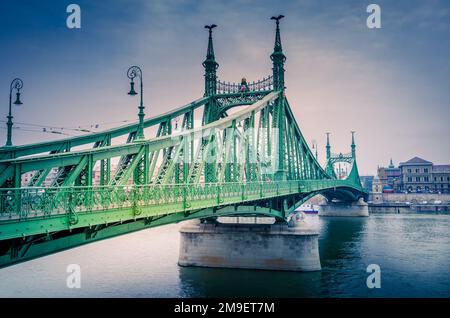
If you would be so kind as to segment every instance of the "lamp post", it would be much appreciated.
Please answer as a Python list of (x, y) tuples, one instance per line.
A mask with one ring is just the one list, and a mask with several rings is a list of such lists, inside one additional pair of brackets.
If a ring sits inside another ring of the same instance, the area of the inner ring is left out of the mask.
[(137, 95), (137, 93), (134, 88), (134, 80), (137, 76), (140, 80), (140, 97), (139, 114), (138, 112), (139, 120), (139, 124), (135, 140), (140, 140), (145, 139), (143, 129), (144, 131), (144, 119), (145, 113), (144, 115), (143, 96), (143, 87), (142, 70), (137, 66), (132, 66), (128, 69), (127, 73), (127, 77), (131, 80), (130, 85), (130, 90), (127, 94), (131, 96)]
[(12, 127), (13, 125), (12, 118), (13, 120), (11, 103), (12, 101), (12, 93), (15, 88), (16, 90), (16, 99), (14, 103), (16, 105), (21, 105), (22, 103), (20, 100), (20, 90), (23, 86), (23, 82), (20, 78), (16, 78), (11, 82), (10, 86), (9, 103), (9, 112), (7, 118), (7, 140), (5, 146), (8, 147), (12, 146)]

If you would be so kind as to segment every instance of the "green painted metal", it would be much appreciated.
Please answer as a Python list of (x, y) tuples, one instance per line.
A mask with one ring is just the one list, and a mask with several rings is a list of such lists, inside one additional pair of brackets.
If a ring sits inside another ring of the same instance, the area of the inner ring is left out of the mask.
[(19, 78), (14, 78), (10, 85), (9, 102), (9, 111), (7, 117), (7, 139), (5, 144), (5, 148), (13, 147), (12, 146), (12, 129), (13, 123), (12, 118), (13, 120), (12, 111), (12, 93), (15, 88), (16, 92), (16, 100), (13, 104), (17, 105), (21, 105), (23, 104), (20, 100), (20, 91), (23, 87), (23, 81)]
[[(53, 241), (61, 233), (62, 237), (83, 233), (90, 237), (93, 232), (120, 224), (144, 223), (139, 228), (128, 225), (109, 232), (108, 236), (122, 234), (128, 230), (182, 221), (191, 218), (208, 218), (226, 215), (254, 214), (274, 216), (280, 221), (286, 220), (290, 212), (310, 197), (321, 194), (330, 199), (351, 201), (367, 195), (360, 183), (356, 160), (356, 148), (352, 131), (351, 154), (332, 154), (328, 133), (326, 150), (327, 162), (325, 168), (321, 167), (302, 134), (285, 94), (284, 77), (284, 63), (286, 58), (282, 50), (279, 21), (284, 16), (272, 17), (276, 22), (275, 45), (271, 56), (273, 74), (258, 81), (250, 82), (243, 79), (241, 84), (225, 82), (217, 79), (218, 64), (215, 59), (211, 32), (215, 25), (205, 26), (209, 31), (207, 55), (203, 65), (205, 69), (205, 90), (204, 97), (177, 109), (149, 119), (143, 119), (142, 74), (137, 70), (134, 76), (129, 76), (132, 81), (130, 94), (135, 95), (133, 78), (141, 76), (141, 100), (139, 108), (139, 122), (94, 134), (38, 144), (0, 148), (0, 245), (6, 253), (11, 253), (10, 263), (29, 257), (25, 252), (18, 253), (18, 247), (22, 248), (40, 240)], [(351, 164), (351, 171), (346, 179), (340, 181), (336, 176), (333, 165), (339, 162)], [(158, 127), (155, 136), (144, 139), (144, 128)], [(202, 110), (202, 125), (194, 126), (194, 112)], [(35, 172), (27, 186), (21, 183), (22, 174)], [(114, 138), (127, 136), (127, 143), (115, 144)], [(241, 206), (254, 206), (253, 212), (242, 211)], [(98, 182), (94, 183), (94, 170), (97, 166), (99, 173)], [(42, 250), (58, 250), (49, 243)], [(247, 107), (229, 112), (231, 108), (243, 105)], [(117, 162), (117, 168), (113, 171), (111, 162)], [(80, 238), (80, 244), (91, 239)], [(182, 118), (181, 130), (177, 125)], [(73, 149), (79, 146), (85, 146), (80, 150)]]
[[(85, 135), (57, 140), (25, 145), (0, 148), (0, 159), (8, 159), (26, 156), (47, 153), (45, 152), (57, 151), (61, 152), (61, 149), (70, 149), (71, 147), (75, 147), (102, 141), (107, 137), (110, 139), (124, 136), (137, 131), (139, 123), (133, 123), (108, 130)], [(209, 98), (203, 96), (202, 98), (180, 107), (172, 111), (150, 118), (144, 120), (144, 128), (148, 128), (166, 121), (169, 116), (176, 117), (198, 108), (208, 102)]]
[(232, 216), (237, 214), (247, 216), (274, 216), (281, 219), (283, 214), (270, 208), (257, 208), (254, 206), (248, 206), (242, 205), (234, 207), (227, 206), (219, 209), (201, 209), (188, 214), (181, 212), (155, 217), (146, 218), (124, 222), (119, 222), (108, 224), (104, 224), (78, 229), (74, 229), (67, 231), (58, 232), (54, 234), (50, 233), (40, 236), (32, 236), (22, 240), (22, 244), (17, 244), (12, 247), (9, 252), (0, 256), (0, 268), (24, 261), (43, 256), (89, 243), (149, 228), (178, 222), (180, 220), (186, 220), (200, 218), (211, 218), (212, 214), (216, 217), (227, 216)]
[[(362, 190), (348, 180), (331, 180), (298, 180), (274, 182), (240, 182), (192, 184), (112, 186), (48, 188), (30, 188), (8, 189), (2, 190), (0, 195), (1, 207), (0, 219), (1, 239), (8, 239), (57, 231), (67, 230), (101, 224), (127, 221), (150, 217), (156, 217), (179, 212), (185, 213), (195, 210), (264, 200), (291, 195), (317, 193), (343, 188), (356, 194)], [(70, 221), (70, 213), (77, 214), (77, 222)], [(19, 200), (10, 200), (15, 195)]]
[(132, 96), (137, 94), (134, 90), (134, 80), (137, 76), (138, 77), (140, 81), (140, 100), (138, 118), (139, 116), (139, 122), (136, 134), (136, 138), (137, 140), (141, 140), (145, 138), (144, 133), (144, 120), (145, 112), (144, 114), (143, 92), (143, 74), (141, 68), (137, 66), (132, 66), (128, 69), (127, 73), (127, 77), (131, 80), (130, 86), (131, 84), (131, 89), (129, 93), (128, 94)]

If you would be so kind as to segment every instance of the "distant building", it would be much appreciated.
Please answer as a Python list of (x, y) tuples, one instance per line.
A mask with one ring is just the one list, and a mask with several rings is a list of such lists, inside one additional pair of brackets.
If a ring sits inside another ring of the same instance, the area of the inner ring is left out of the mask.
[(372, 191), (372, 192), (377, 193), (382, 193), (382, 184), (380, 180), (376, 175), (373, 180)]
[(402, 190), (410, 192), (429, 192), (433, 187), (433, 180), (432, 175), (433, 167), (433, 163), (418, 157), (415, 157), (407, 161), (399, 164), (399, 168), (401, 169), (402, 179)]
[(375, 176), (373, 180), (372, 189), (373, 197), (373, 201), (377, 203), (382, 201), (382, 191), (383, 187), (381, 181), (378, 177), (379, 176)]
[(28, 186), (32, 179), (35, 173), (35, 172), (31, 171), (33, 172), (27, 172), (22, 174), (21, 177), (21, 182), (22, 186)]
[(449, 193), (450, 193), (450, 165), (433, 165), (432, 171), (433, 181), (433, 188), (434, 192)]
[[(393, 192), (438, 193), (450, 193), (450, 165), (435, 165), (431, 162), (418, 157), (415, 157), (405, 162), (400, 162), (398, 169), (394, 166), (391, 159), (389, 166), (386, 168), (384, 167), (378, 168), (377, 178), (373, 182), (372, 191), (377, 193), (384, 192), (384, 193)], [(374, 187), (378, 187), (376, 191)]]
[(366, 191), (370, 192), (372, 191), (374, 176), (360, 176), (360, 180), (363, 187)]
[(381, 180), (383, 192), (400, 192), (401, 190), (402, 178), (401, 173), (401, 169), (394, 166), (391, 158), (389, 167), (378, 167), (378, 178)]
[[(21, 183), (22, 187), (33, 186), (37, 185), (36, 184), (37, 179), (35, 180), (36, 171), (31, 171), (29, 172), (23, 173), (21, 177)], [(57, 168), (52, 168), (42, 182), (40, 186), (42, 186), (46, 187), (50, 186), (55, 178), (56, 178), (58, 170)]]
[(93, 185), (100, 185), (100, 178), (101, 174), (100, 167), (95, 167), (92, 174), (93, 179), (92, 182)]

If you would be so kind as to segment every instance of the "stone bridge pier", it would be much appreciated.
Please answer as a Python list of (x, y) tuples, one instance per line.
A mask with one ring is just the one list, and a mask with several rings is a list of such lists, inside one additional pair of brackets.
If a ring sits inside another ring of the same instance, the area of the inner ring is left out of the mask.
[(319, 211), (318, 216), (347, 216), (368, 217), (369, 213), (368, 204), (361, 197), (358, 201), (354, 202), (340, 202), (326, 201), (319, 205)]
[(201, 222), (197, 220), (187, 222), (180, 230), (181, 238), (178, 265), (187, 266), (256, 269), (267, 270), (304, 271), (316, 271), (321, 269), (318, 245), (318, 232), (310, 227), (304, 220), (304, 215), (294, 214), (288, 223), (281, 224), (268, 222), (274, 222), (273, 218), (234, 217), (230, 218), (220, 218), (216, 221), (210, 222)]

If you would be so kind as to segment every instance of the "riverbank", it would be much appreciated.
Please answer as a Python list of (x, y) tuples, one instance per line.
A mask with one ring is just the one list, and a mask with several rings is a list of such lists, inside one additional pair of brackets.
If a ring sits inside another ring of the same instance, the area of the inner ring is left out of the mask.
[(370, 193), (368, 199), (369, 203), (401, 203), (421, 203), (425, 202), (430, 203), (438, 202), (446, 204), (450, 204), (450, 194), (426, 193)]
[(450, 194), (422, 193), (370, 193), (368, 202), (369, 204), (369, 213), (394, 213), (398, 214), (409, 213), (431, 213), (450, 214)]
[(376, 213), (399, 214), (416, 214), (425, 213), (450, 214), (450, 204), (417, 204), (397, 203), (393, 203), (388, 202), (384, 203), (369, 203), (369, 214)]

